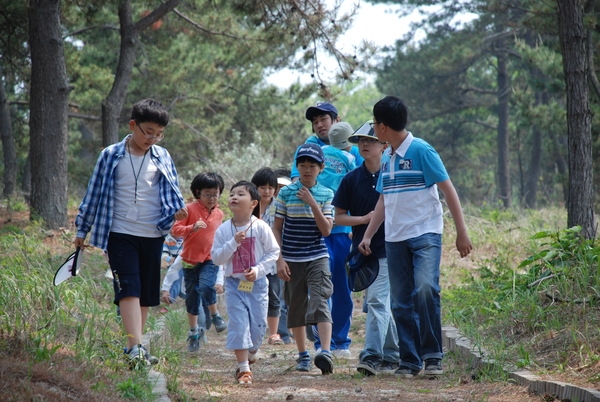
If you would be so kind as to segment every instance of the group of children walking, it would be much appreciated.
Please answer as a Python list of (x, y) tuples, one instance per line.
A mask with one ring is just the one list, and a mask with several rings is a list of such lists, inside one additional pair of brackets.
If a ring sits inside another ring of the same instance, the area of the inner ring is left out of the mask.
[[(223, 223), (224, 214), (218, 203), (225, 186), (221, 176), (211, 171), (196, 175), (189, 188), (195, 200), (186, 205), (179, 190), (175, 168), (168, 152), (155, 144), (162, 139), (169, 117), (161, 103), (148, 99), (134, 104), (130, 125), (132, 132), (121, 143), (103, 149), (78, 214), (76, 244), (82, 247), (87, 233), (91, 231), (90, 244), (107, 250), (115, 285), (115, 302), (120, 308), (128, 340), (126, 355), (132, 364), (153, 364), (158, 361), (141, 343), (141, 331), (146, 322), (148, 307), (160, 304), (160, 247), (155, 247), (167, 232), (184, 241), (173, 266), (182, 267), (189, 327), (188, 351), (197, 352), (208, 328), (213, 324), (219, 333), (227, 327), (226, 348), (234, 351), (237, 362), (236, 378), (239, 384), (253, 384), (251, 368), (267, 332), (269, 344), (278, 345), (290, 340), (287, 333), (280, 337), (281, 328), (290, 328), (298, 351), (296, 371), (310, 371), (313, 363), (324, 375), (334, 372), (334, 357), (349, 357), (349, 329), (353, 305), (345, 271), (345, 260), (352, 248), (378, 256), (380, 273), (366, 295), (367, 327), (365, 343), (357, 369), (364, 374), (393, 373), (405, 376), (416, 376), (424, 366), (426, 374), (442, 375), (441, 324), (439, 290), (442, 219), (437, 187), (443, 192), (457, 229), (457, 247), (462, 257), (472, 251), (457, 195), (435, 150), (405, 130), (407, 111), (400, 99), (387, 96), (374, 106), (374, 120), (367, 132), (356, 132), (340, 119), (334, 106), (324, 102), (306, 110), (315, 134), (297, 149), (291, 171), (291, 180), (267, 167), (258, 169), (250, 181), (240, 180), (229, 189), (228, 204), (232, 217)], [(216, 302), (217, 291), (225, 294), (228, 324), (220, 317)], [(162, 288), (162, 299), (169, 304), (174, 298), (168, 286)], [(313, 340), (316, 352), (311, 360), (307, 339)]]

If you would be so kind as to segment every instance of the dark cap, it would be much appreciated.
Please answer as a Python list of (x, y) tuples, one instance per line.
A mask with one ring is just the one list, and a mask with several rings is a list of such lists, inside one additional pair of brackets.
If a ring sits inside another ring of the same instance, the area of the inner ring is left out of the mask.
[(331, 104), (324, 102), (318, 102), (315, 106), (309, 107), (306, 112), (305, 116), (307, 120), (312, 121), (315, 117), (319, 115), (333, 113), (337, 116), (338, 112), (336, 108)]
[(298, 147), (296, 157), (296, 161), (301, 157), (309, 157), (313, 159), (319, 163), (324, 163), (324, 155), (322, 150), (320, 146), (316, 144), (312, 143), (307, 143)]
[(357, 129), (348, 139), (348, 141), (354, 144), (358, 143), (360, 138), (363, 137), (373, 138), (377, 138), (375, 134), (372, 125), (371, 127), (372, 122), (373, 121), (369, 120)]

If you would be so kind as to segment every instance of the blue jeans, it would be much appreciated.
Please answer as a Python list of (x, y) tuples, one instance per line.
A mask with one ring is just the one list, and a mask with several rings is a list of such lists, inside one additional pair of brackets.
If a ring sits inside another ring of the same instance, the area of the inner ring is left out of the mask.
[(186, 312), (192, 315), (198, 316), (198, 323), (200, 327), (208, 327), (206, 322), (210, 320), (210, 316), (208, 306), (216, 303), (216, 292), (214, 288), (216, 282), (218, 267), (210, 259), (204, 262), (196, 264), (193, 268), (183, 268), (185, 288), (186, 288)]
[(442, 243), (440, 234), (428, 233), (418, 237), (398, 242), (386, 242), (386, 251), (389, 267), (391, 308), (398, 332), (400, 356), (400, 365), (412, 369), (420, 369), (424, 360), (431, 358), (441, 359), (443, 355), (442, 348), (440, 288), (439, 282), (440, 270), (441, 248)]
[(390, 287), (388, 271), (388, 264), (386, 258), (379, 258), (379, 272), (375, 281), (370, 285), (366, 291), (365, 302), (367, 306), (367, 310), (365, 342), (363, 350), (359, 353), (359, 361), (367, 357), (376, 357), (379, 361), (383, 360), (395, 363), (399, 361), (398, 335), (395, 323), (390, 312)]
[(280, 284), (280, 317), (278, 329), (278, 333), (283, 341), (286, 343), (291, 343), (291, 337), (287, 325), (287, 318), (288, 308), (285, 302), (283, 292), (284, 294), (284, 281), (279, 278)]

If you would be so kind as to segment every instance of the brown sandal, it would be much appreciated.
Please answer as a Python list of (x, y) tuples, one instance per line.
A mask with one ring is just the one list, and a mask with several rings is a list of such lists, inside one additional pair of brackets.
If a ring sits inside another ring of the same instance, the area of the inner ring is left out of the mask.
[(243, 371), (245, 372), (240, 372), (237, 374), (237, 378), (238, 384), (243, 385), (252, 385), (252, 373), (249, 371)]
[(268, 344), (271, 345), (284, 345), (284, 343), (279, 334), (275, 334), (268, 337)]

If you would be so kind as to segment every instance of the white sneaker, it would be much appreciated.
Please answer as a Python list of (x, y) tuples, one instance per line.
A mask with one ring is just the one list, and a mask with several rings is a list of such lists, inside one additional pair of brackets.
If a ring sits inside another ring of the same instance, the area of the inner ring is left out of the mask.
[(350, 353), (349, 349), (337, 349), (332, 351), (333, 356), (334, 356), (338, 359), (350, 359), (351, 357), (351, 351)]

